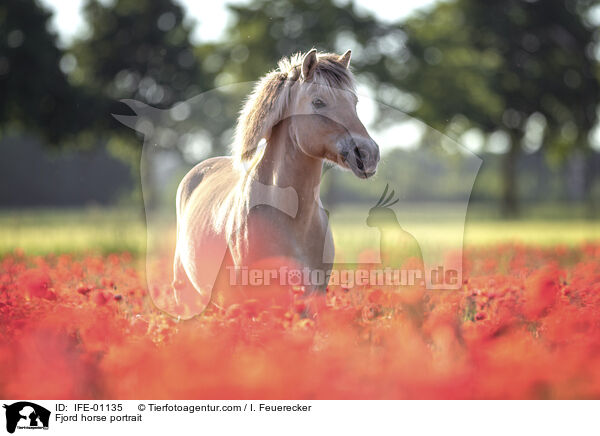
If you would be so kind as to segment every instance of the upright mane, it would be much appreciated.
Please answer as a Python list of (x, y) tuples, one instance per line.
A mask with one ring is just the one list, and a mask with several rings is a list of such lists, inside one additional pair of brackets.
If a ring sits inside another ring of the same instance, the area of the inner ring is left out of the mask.
[(313, 73), (308, 80), (304, 80), (301, 73), (303, 59), (305, 54), (298, 53), (288, 58), (284, 57), (278, 63), (278, 68), (266, 74), (258, 83), (246, 101), (238, 119), (232, 151), (233, 158), (238, 162), (248, 161), (252, 159), (261, 139), (268, 139), (272, 128), (283, 119), (290, 97), (290, 88), (298, 83), (307, 83), (326, 86), (335, 89), (346, 89), (354, 91), (354, 79), (349, 69), (341, 62), (339, 55), (328, 53), (317, 53), (317, 62)]

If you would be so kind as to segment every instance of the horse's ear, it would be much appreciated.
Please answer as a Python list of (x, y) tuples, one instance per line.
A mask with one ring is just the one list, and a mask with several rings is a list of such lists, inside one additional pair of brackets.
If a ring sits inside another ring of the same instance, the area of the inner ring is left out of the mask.
[(313, 47), (304, 57), (302, 63), (302, 79), (306, 81), (310, 78), (317, 64), (317, 51)]
[(351, 57), (351, 50), (349, 49), (342, 55), (338, 58), (338, 62), (342, 64), (345, 68), (348, 68), (350, 63)]

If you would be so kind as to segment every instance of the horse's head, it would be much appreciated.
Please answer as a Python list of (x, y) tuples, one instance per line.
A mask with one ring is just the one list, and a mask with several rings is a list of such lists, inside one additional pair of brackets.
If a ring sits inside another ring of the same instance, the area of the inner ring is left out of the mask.
[(270, 73), (260, 81), (244, 107), (237, 128), (234, 155), (243, 161), (248, 161), (255, 157), (261, 138), (268, 140), (275, 126), (286, 119), (293, 144), (305, 154), (316, 158), (329, 160), (351, 171), (360, 178), (368, 178), (375, 173), (379, 159), (379, 149), (358, 117), (356, 109), (357, 97), (354, 88), (354, 80), (349, 68), (351, 54), (349, 50), (343, 55), (319, 53), (314, 49), (303, 56), (294, 56), (289, 59), (284, 58), (279, 63), (279, 69)]
[(302, 151), (310, 156), (327, 159), (349, 169), (359, 178), (368, 178), (375, 173), (380, 158), (378, 145), (370, 136), (357, 114), (356, 108), (358, 100), (354, 88), (353, 78), (349, 70), (350, 50), (340, 56), (328, 54), (318, 55), (314, 49), (303, 57), (298, 85), (291, 88), (291, 94), (289, 112), (291, 116), (291, 129), (292, 137)]

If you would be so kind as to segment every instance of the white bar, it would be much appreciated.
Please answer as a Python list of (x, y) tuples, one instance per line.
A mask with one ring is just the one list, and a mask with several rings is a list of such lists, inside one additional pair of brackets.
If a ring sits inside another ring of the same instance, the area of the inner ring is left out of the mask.
[[(560, 434), (599, 435), (598, 413), (600, 401), (297, 401), (146, 401), (62, 401), (28, 400), (51, 411), (48, 432), (43, 435), (107, 435), (160, 434), (169, 435), (191, 434), (214, 435), (224, 434), (237, 435), (344, 435), (349, 434), (372, 435), (475, 435), (480, 436), (516, 434)], [(16, 429), (15, 435), (39, 434), (26, 429)], [(297, 408), (297, 404), (305, 410), (277, 411), (271, 408)], [(61, 416), (77, 416), (77, 421), (61, 421)], [(106, 422), (84, 421), (84, 417), (89, 420), (106, 418)], [(240, 411), (224, 411), (223, 408), (239, 407)], [(19, 400), (4, 400), (3, 404), (9, 405)], [(7, 424), (3, 412), (2, 428)], [(199, 409), (192, 413), (188, 409), (192, 407)], [(160, 411), (151, 404), (163, 407)]]

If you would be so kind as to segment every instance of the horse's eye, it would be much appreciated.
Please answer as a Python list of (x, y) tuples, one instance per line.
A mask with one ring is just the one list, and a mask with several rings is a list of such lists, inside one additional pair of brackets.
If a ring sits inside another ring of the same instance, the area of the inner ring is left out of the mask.
[(326, 106), (325, 102), (319, 98), (315, 98), (312, 102), (313, 106), (317, 109), (318, 109), (322, 108)]

